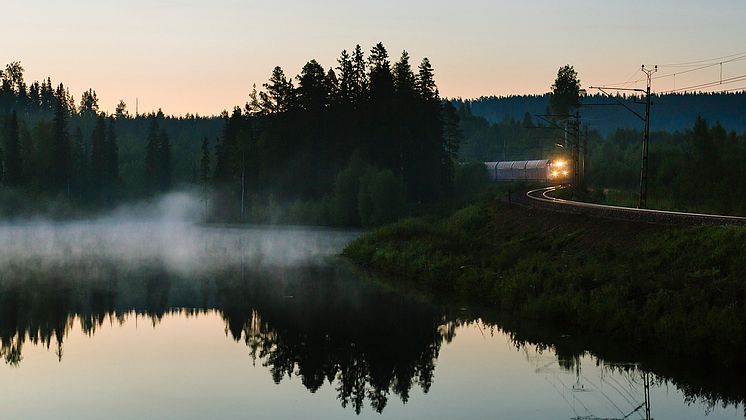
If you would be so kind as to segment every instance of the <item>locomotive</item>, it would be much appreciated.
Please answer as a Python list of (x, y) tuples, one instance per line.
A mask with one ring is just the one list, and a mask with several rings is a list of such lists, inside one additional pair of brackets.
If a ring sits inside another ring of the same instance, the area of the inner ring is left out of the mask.
[(515, 181), (525, 181), (543, 183), (558, 184), (568, 182), (572, 176), (572, 171), (568, 161), (561, 159), (544, 159), (542, 160), (512, 161), (490, 162), (484, 162), (490, 180), (494, 182)]

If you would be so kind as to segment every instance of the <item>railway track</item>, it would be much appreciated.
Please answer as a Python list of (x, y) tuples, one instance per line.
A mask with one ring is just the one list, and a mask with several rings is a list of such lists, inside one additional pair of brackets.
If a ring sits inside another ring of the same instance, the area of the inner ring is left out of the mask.
[(569, 186), (553, 186), (529, 191), (525, 194), (525, 202), (532, 206), (568, 213), (583, 214), (594, 217), (666, 225), (746, 225), (746, 217), (669, 211), (644, 209), (588, 203), (562, 199), (550, 196), (553, 193)]

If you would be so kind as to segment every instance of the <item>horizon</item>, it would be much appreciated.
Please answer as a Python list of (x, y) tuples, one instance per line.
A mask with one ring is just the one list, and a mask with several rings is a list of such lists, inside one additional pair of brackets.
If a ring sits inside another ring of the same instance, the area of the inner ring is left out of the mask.
[[(640, 66), (714, 59), (741, 52), (740, 39), (746, 38), (746, 28), (736, 22), (746, 9), (745, 3), (729, 0), (710, 3), (664, 1), (651, 5), (639, 0), (623, 6), (580, 0), (561, 6), (542, 0), (528, 4), (495, 4), (482, 0), (463, 5), (418, 0), (402, 5), (389, 1), (351, 5), (339, 0), (321, 5), (298, 1), (282, 6), (223, 0), (218, 3), (137, 0), (117, 7), (84, 0), (62, 4), (42, 0), (31, 4), (10, 0), (8, 15), (17, 17), (0, 31), (5, 43), (2, 65), (17, 60), (24, 66), (26, 83), (51, 77), (54, 84), (64, 83), (78, 102), (82, 92), (92, 88), (97, 92), (102, 110), (111, 113), (121, 98), (133, 114), (137, 97), (141, 114), (162, 109), (167, 114), (176, 116), (188, 114), (215, 115), (245, 103), (254, 83), (260, 88), (277, 64), (291, 77), (295, 77), (306, 62), (314, 58), (326, 69), (335, 66), (340, 52), (360, 44), (366, 53), (379, 40), (386, 46), (393, 63), (404, 49), (410, 53), (414, 65), (427, 56), (433, 64), (442, 97), (459, 98), (542, 94), (548, 92), (560, 66), (574, 65), (583, 87), (636, 80)], [(676, 77), (655, 81), (654, 90), (707, 82), (719, 77), (718, 66)], [(723, 65), (723, 78), (746, 73), (746, 60)], [(612, 55), (607, 61), (593, 58)], [(646, 14), (651, 20), (636, 20)], [(581, 37), (592, 32), (594, 37)]]

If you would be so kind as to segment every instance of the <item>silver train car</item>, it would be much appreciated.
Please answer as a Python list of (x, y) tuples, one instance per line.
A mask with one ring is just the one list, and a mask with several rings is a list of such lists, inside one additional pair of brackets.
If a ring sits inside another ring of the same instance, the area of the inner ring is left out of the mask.
[(563, 183), (568, 181), (572, 175), (569, 162), (559, 159), (555, 160), (546, 159), (542, 160), (514, 161), (490, 162), (484, 162), (490, 180), (494, 182), (523, 181), (545, 183)]

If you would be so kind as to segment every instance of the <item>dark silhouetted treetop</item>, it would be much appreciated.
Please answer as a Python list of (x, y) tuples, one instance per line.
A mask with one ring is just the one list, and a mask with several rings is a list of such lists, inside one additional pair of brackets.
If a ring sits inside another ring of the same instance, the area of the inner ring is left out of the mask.
[(293, 99), (293, 88), (292, 81), (287, 79), (281, 67), (278, 66), (273, 69), (272, 75), (268, 83), (262, 84), (266, 92), (261, 92), (260, 96), (262, 108), (266, 113), (272, 114), (285, 112), (289, 109)]
[(126, 103), (122, 100), (120, 99), (115, 109), (115, 114), (114, 112), (115, 117), (119, 119), (124, 118), (129, 118), (129, 112), (128, 112)]
[(78, 112), (83, 116), (96, 116), (99, 112), (99, 106), (98, 99), (96, 93), (92, 88), (87, 91), (83, 92)]
[(325, 79), (325, 73), (323, 67), (315, 60), (310, 60), (303, 68), (298, 78), (298, 84), (297, 94), (299, 102), (299, 106), (306, 111), (318, 112), (324, 108), (329, 102), (329, 93)]
[(565, 65), (558, 70), (557, 76), (555, 81), (551, 88), (551, 92), (549, 101), (553, 113), (559, 115), (569, 115), (580, 105), (580, 82), (577, 77), (577, 73), (571, 65)]
[(433, 68), (428, 58), (426, 56), (422, 61), (418, 68), (418, 73), (417, 86), (419, 94), (427, 101), (439, 101), (439, 93), (435, 81)]

